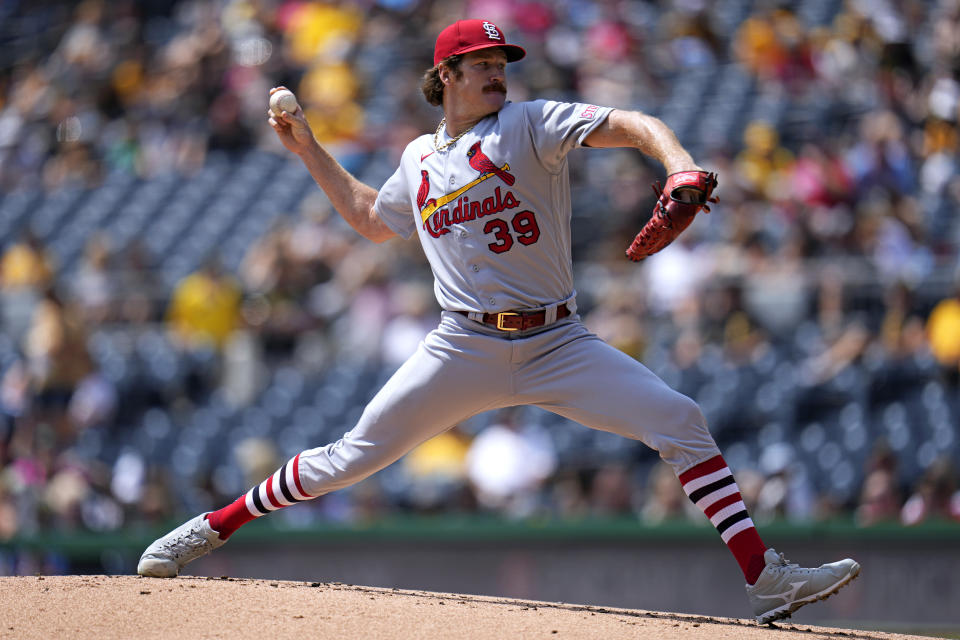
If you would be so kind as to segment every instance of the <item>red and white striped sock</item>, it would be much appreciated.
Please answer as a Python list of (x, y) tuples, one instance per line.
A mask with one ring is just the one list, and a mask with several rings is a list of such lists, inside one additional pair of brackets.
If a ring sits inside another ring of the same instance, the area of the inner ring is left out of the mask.
[(741, 568), (748, 584), (754, 584), (765, 566), (763, 555), (767, 547), (762, 541), (746, 508), (733, 475), (722, 456), (718, 455), (680, 474), (679, 479), (686, 494), (705, 514), (720, 534), (722, 539), (733, 554)]
[(265, 480), (229, 505), (207, 515), (207, 519), (212, 529), (218, 532), (220, 538), (225, 540), (244, 524), (278, 509), (314, 498), (303, 490), (299, 475), (299, 453)]

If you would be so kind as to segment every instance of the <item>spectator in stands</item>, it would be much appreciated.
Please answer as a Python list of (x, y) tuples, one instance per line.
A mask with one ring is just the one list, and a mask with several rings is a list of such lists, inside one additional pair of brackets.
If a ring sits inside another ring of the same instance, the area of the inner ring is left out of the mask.
[(790, 167), (794, 160), (793, 153), (781, 145), (777, 130), (768, 122), (758, 120), (748, 124), (743, 135), (744, 148), (735, 157), (735, 166), (738, 176), (753, 193), (768, 199), (774, 199), (783, 194), (782, 173)]
[(329, 278), (329, 273), (324, 273), (323, 265), (312, 263), (291, 250), (296, 241), (293, 230), (288, 224), (280, 223), (250, 249), (242, 266), (242, 277), (246, 290), (251, 294), (244, 306), (244, 316), (262, 344), (265, 353), (269, 358), (290, 358), (296, 349), (301, 337), (322, 324), (310, 312), (306, 304), (310, 291), (319, 279)]
[(704, 342), (703, 337), (695, 326), (682, 330), (673, 342), (671, 350), (671, 364), (676, 367), (678, 378), (675, 387), (680, 392), (692, 397), (696, 396), (708, 379), (708, 374), (699, 366), (703, 355)]
[(23, 348), (31, 382), (32, 403), (29, 415), (31, 428), (44, 423), (50, 424), (59, 446), (66, 446), (72, 442), (73, 426), (69, 419), (68, 409), (72, 396), (82, 381), (95, 369), (87, 347), (87, 330), (78, 314), (63, 301), (53, 288), (49, 286), (36, 308), (32, 323), (25, 337)]
[(900, 511), (900, 521), (906, 525), (915, 525), (928, 520), (949, 520), (960, 521), (960, 494), (957, 487), (957, 472), (952, 460), (946, 456), (941, 456), (927, 468)]
[(159, 319), (161, 295), (163, 291), (157, 279), (154, 262), (147, 249), (138, 239), (134, 239), (119, 251), (117, 269), (114, 281), (116, 287), (115, 294), (117, 321), (136, 327), (141, 326)]
[[(923, 319), (916, 309), (915, 294), (906, 282), (897, 282), (887, 288), (884, 294), (884, 309), (879, 328), (878, 342), (888, 359), (894, 362), (916, 356), (927, 348)], [(956, 328), (960, 331), (960, 319)]]
[(657, 524), (667, 521), (676, 520), (693, 520), (698, 513), (690, 508), (692, 504), (676, 481), (672, 469), (661, 461), (657, 461), (648, 474), (646, 486), (646, 494), (640, 512), (640, 516), (644, 523)]
[(867, 195), (875, 188), (889, 194), (905, 195), (913, 191), (916, 184), (914, 163), (908, 150), (904, 124), (891, 110), (879, 110), (867, 115), (862, 121), (860, 138), (847, 154), (847, 164), (857, 186), (858, 195)]
[(764, 234), (758, 233), (752, 236), (745, 248), (745, 264), (743, 300), (746, 310), (761, 328), (774, 335), (789, 336), (808, 312), (809, 295), (802, 258), (802, 236), (798, 233), (791, 233), (778, 244)]
[(550, 514), (562, 520), (579, 520), (588, 516), (590, 511), (585, 474), (582, 470), (565, 466), (559, 466), (557, 472), (546, 484), (546, 497)]
[(77, 432), (90, 427), (111, 426), (119, 401), (117, 390), (113, 383), (98, 371), (92, 371), (78, 383), (71, 397), (67, 410), (69, 420)]
[(0, 258), (0, 313), (2, 313), (4, 331), (14, 340), (20, 340), (30, 323), (36, 305), (43, 291), (52, 284), (55, 274), (54, 261), (39, 238), (28, 229), (23, 234), (20, 240), (9, 247)]
[(618, 349), (638, 360), (642, 360), (646, 344), (643, 323), (639, 321), (644, 315), (644, 298), (640, 293), (629, 288), (626, 282), (612, 278), (598, 293), (598, 303), (585, 319), (585, 323), (594, 333)]
[(944, 378), (956, 389), (960, 384), (960, 275), (958, 275), (953, 296), (943, 299), (934, 307), (927, 321), (926, 328), (931, 350), (941, 367)]
[[(18, 515), (16, 505), (14, 500), (6, 486), (6, 480), (0, 480), (0, 542), (6, 542), (13, 538), (19, 531)], [(1, 566), (0, 573), (3, 573)]]
[(242, 295), (239, 285), (233, 276), (225, 272), (218, 258), (214, 257), (207, 260), (202, 267), (179, 282), (173, 292), (167, 312), (167, 323), (176, 341), (187, 350), (221, 349), (239, 324)]
[(734, 48), (744, 66), (765, 80), (786, 80), (794, 73), (794, 68), (803, 64), (802, 51), (803, 38), (802, 27), (796, 15), (785, 5), (773, 10), (759, 11), (744, 21), (736, 35)]
[(472, 510), (476, 502), (468, 487), (467, 462), (472, 438), (458, 426), (423, 443), (402, 459), (401, 466), (408, 488), (404, 503), (413, 509), (422, 512), (434, 512), (444, 510)]
[(640, 487), (634, 480), (634, 475), (630, 465), (620, 462), (613, 462), (602, 466), (596, 470), (591, 483), (589, 498), (592, 516), (610, 517), (615, 516), (633, 516), (641, 508), (642, 498)]
[(265, 295), (275, 288), (281, 277), (284, 245), (288, 231), (284, 223), (280, 222), (260, 238), (249, 248), (240, 267), (240, 276), (243, 287), (249, 293), (255, 295)]
[(830, 142), (825, 140), (819, 140), (815, 143), (807, 143), (802, 146), (796, 159), (789, 168), (786, 185), (789, 186), (786, 196), (813, 207), (831, 207), (849, 200), (852, 194), (852, 181), (842, 160), (836, 156)]
[(71, 296), (84, 321), (90, 326), (94, 327), (114, 318), (113, 299), (117, 286), (110, 268), (111, 251), (108, 239), (102, 235), (94, 235), (87, 243), (83, 259), (71, 283)]
[(866, 464), (866, 476), (863, 483), (859, 500), (855, 513), (855, 520), (859, 526), (869, 526), (884, 522), (894, 522), (899, 519), (902, 500), (898, 477), (898, 462), (896, 456), (885, 441), (878, 442)]
[(23, 416), (28, 413), (32, 397), (30, 391), (31, 381), (29, 372), (23, 360), (18, 358), (11, 363), (0, 378), (0, 465), (6, 464), (9, 460), (9, 447), (14, 431), (15, 422)]
[(817, 296), (817, 313), (818, 345), (804, 363), (804, 382), (811, 386), (820, 385), (830, 381), (849, 367), (857, 363), (870, 342), (871, 334), (860, 317), (849, 310), (845, 294), (843, 280), (835, 270), (831, 269), (821, 274)]
[(393, 284), (390, 273), (393, 267), (389, 253), (376, 251), (377, 245), (365, 244), (356, 247), (337, 265), (333, 282), (345, 301), (344, 311), (337, 319), (333, 329), (338, 338), (334, 346), (340, 356), (357, 363), (373, 364), (378, 362), (383, 350), (381, 346), (391, 304)]
[(218, 256), (210, 256), (198, 270), (181, 280), (172, 293), (166, 315), (166, 321), (173, 344), (183, 355), (183, 372), (178, 383), (174, 380), (173, 396), (186, 399), (194, 403), (203, 402), (209, 394), (223, 379), (223, 354), (228, 343), (236, 334), (242, 323), (243, 293), (237, 281), (232, 275), (225, 272)]
[(761, 481), (756, 493), (756, 518), (761, 521), (785, 520), (795, 522), (809, 521), (814, 515), (815, 507), (814, 503), (816, 494), (801, 464), (797, 460), (797, 453), (792, 445), (781, 442), (765, 447), (760, 456), (760, 467), (763, 473)]
[(556, 469), (557, 461), (553, 444), (543, 429), (533, 424), (524, 424), (521, 410), (512, 408), (498, 412), (498, 420), (482, 431), (472, 442), (466, 457), (467, 474), (476, 494), (480, 506), (513, 517), (529, 516), (537, 510), (540, 490)]
[(52, 282), (55, 270), (53, 260), (38, 237), (28, 229), (23, 234), (20, 241), (10, 246), (0, 259), (0, 287), (5, 292), (26, 289), (37, 291), (44, 291)]

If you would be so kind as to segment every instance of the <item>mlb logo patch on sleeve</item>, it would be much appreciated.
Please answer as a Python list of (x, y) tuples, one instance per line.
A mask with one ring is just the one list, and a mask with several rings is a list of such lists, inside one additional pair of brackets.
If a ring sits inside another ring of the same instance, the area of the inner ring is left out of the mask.
[(594, 105), (587, 105), (583, 111), (580, 116), (581, 118), (592, 119), (595, 117), (598, 111), (599, 107)]

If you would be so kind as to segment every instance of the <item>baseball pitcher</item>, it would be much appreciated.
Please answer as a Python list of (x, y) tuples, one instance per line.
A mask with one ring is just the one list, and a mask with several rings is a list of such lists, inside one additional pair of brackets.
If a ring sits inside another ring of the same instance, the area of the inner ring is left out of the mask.
[(243, 524), (273, 511), (356, 483), (390, 464), (421, 443), (480, 412), (522, 404), (534, 405), (589, 426), (644, 442), (672, 466), (689, 498), (706, 514), (740, 566), (758, 624), (788, 617), (798, 608), (834, 593), (857, 576), (861, 567), (850, 558), (815, 568), (800, 568), (763, 543), (747, 511), (735, 480), (709, 432), (697, 403), (670, 388), (640, 363), (610, 346), (586, 329), (578, 316), (571, 261), (571, 207), (567, 154), (578, 147), (632, 147), (662, 163), (667, 175), (652, 216), (625, 253), (632, 260), (641, 260), (668, 245), (713, 198), (717, 177), (699, 167), (662, 122), (648, 115), (588, 104), (540, 100), (518, 103), (507, 101), (507, 65), (526, 56), (522, 47), (507, 43), (503, 30), (488, 20), (462, 20), (444, 29), (436, 40), (433, 67), (425, 74), (422, 88), (427, 101), (444, 109), (437, 131), (414, 139), (405, 149), (398, 168), (378, 191), (358, 181), (317, 143), (301, 110), (269, 115), (269, 122), (287, 149), (298, 155), (340, 214), (357, 232), (376, 243), (417, 234), (433, 271), (435, 295), (443, 310), (439, 324), (368, 404), (358, 423), (336, 442), (299, 453), (261, 483), (221, 510), (199, 515), (151, 544), (141, 557), (137, 571), (143, 576), (172, 577), (187, 563), (220, 546)]

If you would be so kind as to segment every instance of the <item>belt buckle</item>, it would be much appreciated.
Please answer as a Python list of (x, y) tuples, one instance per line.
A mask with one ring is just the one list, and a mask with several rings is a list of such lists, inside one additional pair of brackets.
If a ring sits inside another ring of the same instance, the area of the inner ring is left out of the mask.
[(515, 316), (520, 317), (521, 314), (513, 312), (501, 312), (497, 314), (497, 320), (496, 325), (497, 329), (504, 331), (516, 331), (520, 329), (520, 327), (512, 328), (503, 326), (503, 318), (506, 316)]

